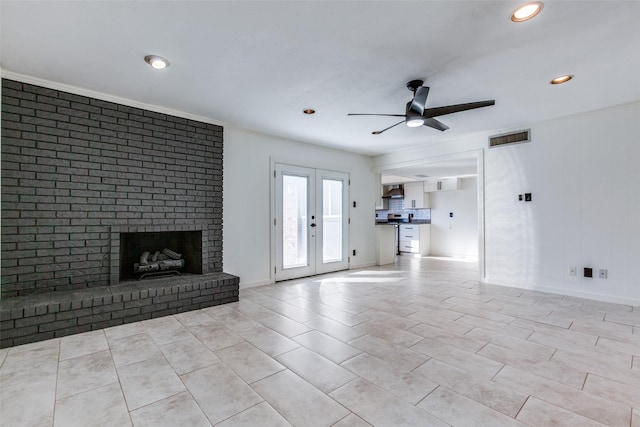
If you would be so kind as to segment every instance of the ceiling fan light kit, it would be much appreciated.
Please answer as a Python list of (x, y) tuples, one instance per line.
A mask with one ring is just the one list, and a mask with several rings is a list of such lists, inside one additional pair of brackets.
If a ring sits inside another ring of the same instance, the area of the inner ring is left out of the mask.
[(424, 125), (424, 120), (422, 117), (416, 116), (414, 117), (408, 117), (406, 121), (406, 125), (409, 127), (418, 127)]
[(405, 114), (385, 114), (353, 113), (347, 114), (350, 116), (375, 116), (402, 117), (403, 120), (384, 129), (371, 132), (374, 135), (378, 135), (400, 124), (405, 123), (409, 127), (413, 127), (427, 126), (442, 131), (449, 129), (449, 127), (435, 118), (435, 117), (488, 106), (495, 104), (495, 100), (491, 100), (452, 105), (432, 108), (425, 108), (426, 102), (429, 92), (429, 87), (423, 86), (423, 80), (412, 80), (406, 84), (408, 89), (414, 93), (413, 99), (406, 104)]

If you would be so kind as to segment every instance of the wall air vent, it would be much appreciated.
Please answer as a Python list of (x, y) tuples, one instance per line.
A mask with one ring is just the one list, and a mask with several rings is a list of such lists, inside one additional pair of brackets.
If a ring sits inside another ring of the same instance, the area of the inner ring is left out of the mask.
[(511, 132), (499, 135), (491, 136), (489, 138), (489, 148), (520, 143), (529, 142), (531, 141), (531, 129), (524, 130), (515, 132)]

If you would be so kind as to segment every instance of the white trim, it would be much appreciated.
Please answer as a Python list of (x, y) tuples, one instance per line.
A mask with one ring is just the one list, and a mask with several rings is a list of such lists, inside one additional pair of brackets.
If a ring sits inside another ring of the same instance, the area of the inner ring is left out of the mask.
[(225, 122), (164, 107), (145, 103), (100, 92), (56, 82), (51, 81), (3, 70), (0, 70), (0, 76), (7, 79), (14, 80), (25, 83), (62, 91), (101, 100), (155, 112), (197, 121), (222, 126), (227, 126)]
[(586, 299), (598, 302), (603, 302), (628, 305), (633, 306), (640, 306), (640, 299), (636, 298), (612, 296), (610, 295), (592, 292), (579, 291), (570, 289), (547, 286), (522, 286), (508, 285), (481, 280), (481, 283), (486, 284), (526, 290), (544, 292), (553, 294)]
[(275, 283), (273, 280), (269, 279), (270, 280), (262, 280), (251, 282), (240, 282), (239, 287), (240, 290), (269, 285)]
[(354, 270), (358, 269), (375, 267), (378, 265), (374, 262), (373, 263), (369, 262), (365, 262), (360, 264), (355, 264), (352, 259), (352, 261), (349, 265), (349, 270)]

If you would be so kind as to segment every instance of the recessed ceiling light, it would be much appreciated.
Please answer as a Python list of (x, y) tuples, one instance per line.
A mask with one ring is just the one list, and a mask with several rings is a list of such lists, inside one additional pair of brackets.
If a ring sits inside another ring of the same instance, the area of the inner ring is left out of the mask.
[(555, 85), (565, 83), (571, 80), (575, 76), (571, 75), (567, 74), (567, 75), (560, 76), (551, 80), (550, 83), (551, 84)]
[(543, 3), (535, 1), (533, 2), (528, 2), (518, 7), (511, 15), (511, 20), (514, 22), (523, 22), (528, 20), (532, 18), (538, 14), (543, 8)]
[(165, 68), (169, 66), (169, 62), (166, 59), (156, 55), (148, 55), (144, 57), (144, 60), (155, 69), (160, 70)]
[(306, 109), (302, 111), (304, 112), (302, 113), (309, 115), (315, 114), (316, 111), (313, 109)]

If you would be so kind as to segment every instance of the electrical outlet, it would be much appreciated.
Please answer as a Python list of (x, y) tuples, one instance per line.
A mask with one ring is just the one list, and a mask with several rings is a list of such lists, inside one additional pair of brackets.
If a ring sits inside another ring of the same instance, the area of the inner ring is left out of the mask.
[(599, 278), (602, 279), (607, 279), (608, 277), (608, 270), (606, 269), (600, 269), (599, 272)]
[(568, 272), (569, 275), (572, 276), (576, 276), (577, 272), (577, 271), (576, 267), (569, 267)]
[(588, 267), (584, 267), (584, 272), (583, 276), (586, 278), (592, 278), (593, 276), (593, 269)]

